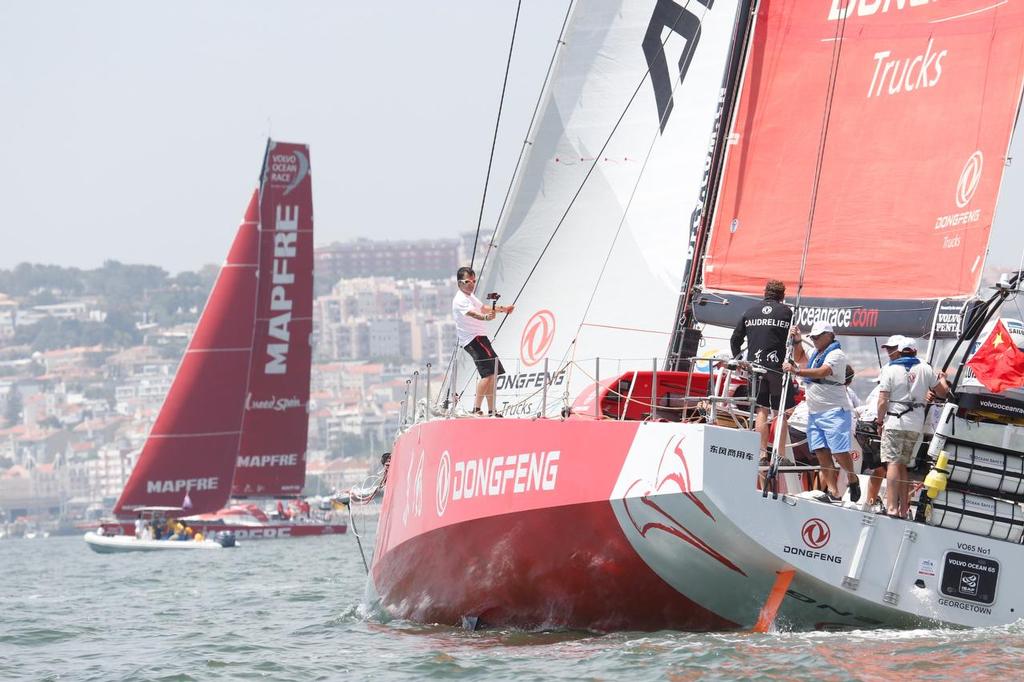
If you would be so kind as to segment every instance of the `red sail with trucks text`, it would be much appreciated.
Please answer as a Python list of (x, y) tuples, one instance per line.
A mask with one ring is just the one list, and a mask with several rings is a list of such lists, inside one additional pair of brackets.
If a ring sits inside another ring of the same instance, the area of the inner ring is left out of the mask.
[[(901, 299), (922, 301), (971, 295), (980, 281), (993, 215), (1019, 102), (1024, 71), (1024, 2), (901, 2), (766, 0), (760, 7), (726, 161), (702, 278), (708, 290), (759, 296), (767, 279), (783, 279), (795, 295), (812, 202), (813, 216), (802, 294), (813, 303), (868, 310), (872, 300)], [(832, 106), (825, 137), (821, 135), (825, 105)], [(836, 326), (858, 327), (855, 319), (841, 323)], [(820, 152), (820, 179), (814, 191)]]

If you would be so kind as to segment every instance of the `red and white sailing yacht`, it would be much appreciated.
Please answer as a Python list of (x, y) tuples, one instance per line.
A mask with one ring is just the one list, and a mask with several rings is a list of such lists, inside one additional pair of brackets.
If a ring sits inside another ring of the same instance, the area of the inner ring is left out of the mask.
[[(191, 526), (209, 536), (219, 531), (231, 531), (243, 539), (278, 538), (345, 533), (346, 523), (297, 513), (290, 518), (272, 518), (251, 502), (225, 507), (231, 498), (296, 498), (301, 494), (305, 478), (310, 382), (313, 287), (313, 223), (309, 150), (307, 145), (268, 141), (258, 190), (254, 192), (160, 412), (113, 512), (119, 518), (132, 518), (139, 507), (183, 507)], [(134, 531), (131, 523), (110, 524), (126, 533)]]
[[(427, 622), (614, 629), (762, 629), (774, 622), (801, 628), (901, 626), (923, 623), (986, 626), (1017, 621), (1024, 594), (1012, 578), (1024, 569), (1019, 497), (992, 489), (943, 493), (919, 504), (921, 522), (884, 517), (790, 492), (765, 496), (757, 489), (758, 435), (744, 426), (743, 407), (694, 363), (694, 356), (711, 353), (769, 279), (781, 279), (805, 297), (797, 313), (801, 326), (825, 318), (842, 334), (977, 338), (985, 317), (964, 316), (977, 291), (1024, 75), (1024, 1), (900, 2), (576, 0), (506, 213), (482, 262), (479, 290), (499, 292), (517, 304), (493, 337), (508, 372), (497, 384), (506, 419), (450, 416), (416, 420), (393, 445), (371, 576), (382, 606), (397, 616)], [(986, 422), (968, 407), (966, 387), (946, 406), (930, 453), (953, 452), (964, 472), (995, 451), (1006, 471), (1021, 470), (1020, 426)], [(474, 369), (463, 361), (450, 383), (461, 393)]]

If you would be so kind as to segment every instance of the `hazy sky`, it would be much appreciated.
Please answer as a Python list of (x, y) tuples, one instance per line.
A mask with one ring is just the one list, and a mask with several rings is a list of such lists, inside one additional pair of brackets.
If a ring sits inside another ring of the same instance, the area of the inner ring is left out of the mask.
[[(266, 136), (311, 144), (317, 244), (356, 237), (395, 238), (450, 236), (475, 228), (516, 0), (376, 1), (372, 0), (165, 2), (74, 0), (7, 0), (0, 5), (0, 126), (7, 151), (0, 168), (4, 247), (0, 252), (0, 268), (24, 261), (93, 267), (108, 259), (157, 264), (174, 271), (221, 261), (258, 176)], [(568, 0), (524, 0), (492, 184), (490, 223), (507, 186)], [(1015, 265), (1024, 246), (1024, 156), (1007, 172), (991, 262)]]

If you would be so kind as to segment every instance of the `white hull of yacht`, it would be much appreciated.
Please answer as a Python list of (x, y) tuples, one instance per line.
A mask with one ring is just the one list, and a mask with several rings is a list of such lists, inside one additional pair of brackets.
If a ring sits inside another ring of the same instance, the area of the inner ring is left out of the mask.
[(131, 535), (119, 535), (113, 536), (99, 535), (94, 532), (87, 532), (84, 536), (84, 540), (94, 552), (104, 553), (149, 552), (223, 550), (223, 545), (215, 541), (205, 539), (201, 541), (149, 540), (137, 538)]

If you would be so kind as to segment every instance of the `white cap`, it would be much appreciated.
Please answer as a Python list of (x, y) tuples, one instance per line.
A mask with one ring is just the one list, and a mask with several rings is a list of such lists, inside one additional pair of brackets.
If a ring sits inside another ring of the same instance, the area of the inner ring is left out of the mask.
[(881, 346), (883, 348), (899, 348), (900, 344), (904, 341), (906, 337), (898, 334), (894, 334), (889, 337)]
[(904, 337), (900, 343), (898, 347), (901, 352), (910, 351), (917, 352), (917, 347), (916, 343), (913, 339), (908, 337)]
[(814, 323), (808, 335), (810, 338), (816, 337), (824, 333), (834, 333), (833, 327), (830, 323), (820, 320)]

